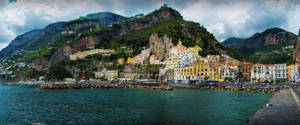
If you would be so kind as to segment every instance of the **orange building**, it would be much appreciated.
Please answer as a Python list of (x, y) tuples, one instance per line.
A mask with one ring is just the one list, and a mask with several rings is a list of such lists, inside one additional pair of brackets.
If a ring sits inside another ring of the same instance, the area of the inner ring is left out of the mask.
[(240, 80), (247, 81), (251, 79), (251, 70), (253, 66), (253, 64), (248, 62), (242, 62), (239, 67), (242, 74), (242, 77), (244, 77)]

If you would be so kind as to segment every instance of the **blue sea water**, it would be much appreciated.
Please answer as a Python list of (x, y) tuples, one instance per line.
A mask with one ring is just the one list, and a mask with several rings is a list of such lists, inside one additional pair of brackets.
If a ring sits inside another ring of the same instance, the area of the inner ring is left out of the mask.
[(221, 91), (190, 89), (176, 89), (173, 91), (158, 91), (135, 89), (92, 89), (70, 90), (38, 90), (32, 86), (8, 86), (0, 85), (0, 124), (20, 124), (43, 123), (47, 125), (58, 124), (101, 124), (105, 125), (116, 124), (145, 124), (149, 125), (158, 124), (192, 124), (215, 125), (241, 125), (245, 124), (245, 120), (249, 119), (258, 110), (260, 106), (265, 104), (272, 94)]

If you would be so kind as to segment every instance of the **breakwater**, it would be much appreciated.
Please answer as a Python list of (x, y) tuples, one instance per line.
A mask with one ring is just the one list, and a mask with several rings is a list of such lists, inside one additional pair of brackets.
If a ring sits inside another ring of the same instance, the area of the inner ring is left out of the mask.
[(271, 89), (253, 88), (255, 89), (251, 88), (237, 88), (239, 87), (226, 88), (226, 86), (180, 86), (174, 85), (171, 87), (178, 88), (183, 88), (198, 89), (214, 90), (230, 91), (239, 92), (249, 92), (264, 93), (275, 93), (279, 91), (278, 89)]
[(300, 112), (298, 109), (297, 103), (295, 101), (290, 90), (286, 89), (282, 89), (281, 91), (273, 95), (269, 102), (273, 103), (272, 104), (272, 106), (262, 106), (260, 110), (256, 112), (256, 114), (249, 120), (251, 121), (246, 123), (248, 124), (253, 125), (264, 125), (268, 124), (275, 125), (298, 125), (299, 123)]
[(141, 89), (158, 90), (164, 90), (169, 91), (173, 90), (173, 88), (168, 86), (146, 85), (128, 84), (103, 84), (99, 83), (97, 84), (55, 84), (39, 85), (41, 86), (37, 89), (44, 90), (51, 90), (68, 89), (85, 89), (102, 88), (137, 88)]
[(137, 88), (142, 89), (157, 90), (161, 90), (172, 91), (174, 87), (175, 88), (197, 89), (216, 90), (228, 91), (241, 92), (249, 92), (268, 93), (275, 93), (279, 90), (278, 89), (266, 88), (258, 88), (260, 87), (253, 88), (247, 87), (249, 88), (237, 87), (231, 87), (219, 85), (218, 86), (214, 85), (205, 85), (201, 86), (197, 85), (193, 85), (173, 84), (159, 83), (153, 84), (133, 83), (120, 83), (116, 84), (106, 83), (95, 83), (93, 84), (53, 84), (39, 85), (41, 86), (37, 89), (44, 90), (50, 90), (69, 89), (84, 89), (103, 88)]

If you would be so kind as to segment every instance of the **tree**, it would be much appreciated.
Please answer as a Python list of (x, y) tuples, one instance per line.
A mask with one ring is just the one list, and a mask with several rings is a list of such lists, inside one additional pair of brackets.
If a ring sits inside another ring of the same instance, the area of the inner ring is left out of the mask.
[(46, 79), (51, 80), (49, 81), (62, 80), (65, 78), (72, 78), (72, 74), (67, 70), (63, 64), (59, 63), (56, 64), (51, 66), (48, 71), (46, 75)]

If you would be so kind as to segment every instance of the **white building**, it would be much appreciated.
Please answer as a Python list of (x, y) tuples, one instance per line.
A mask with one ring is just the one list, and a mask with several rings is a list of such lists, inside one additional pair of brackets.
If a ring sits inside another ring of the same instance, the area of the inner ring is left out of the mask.
[(239, 70), (237, 65), (228, 65), (226, 64), (221, 70), (221, 74), (220, 74), (222, 79), (229, 78), (233, 79), (234, 80), (238, 79), (237, 78), (237, 75)]
[(266, 80), (267, 79), (266, 76), (267, 72), (266, 71), (266, 66), (262, 64), (256, 64), (252, 67), (251, 72), (251, 81), (261, 82)]

